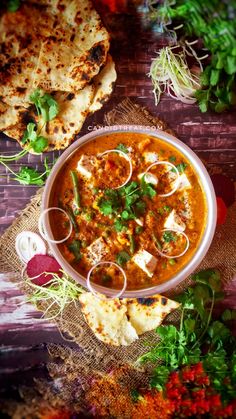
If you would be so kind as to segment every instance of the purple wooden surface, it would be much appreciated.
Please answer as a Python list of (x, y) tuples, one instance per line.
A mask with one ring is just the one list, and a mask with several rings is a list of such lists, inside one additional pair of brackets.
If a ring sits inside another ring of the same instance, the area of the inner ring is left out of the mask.
[[(103, 123), (104, 114), (128, 96), (135, 101), (147, 107), (151, 113), (164, 119), (180, 139), (190, 146), (207, 164), (209, 168), (216, 165), (225, 173), (236, 180), (235, 162), (236, 156), (236, 117), (235, 110), (220, 115), (209, 112), (202, 114), (199, 110), (197, 105), (186, 105), (164, 96), (157, 108), (154, 103), (151, 81), (147, 76), (151, 60), (154, 56), (159, 44), (158, 40), (149, 32), (145, 32), (140, 26), (139, 16), (132, 15), (127, 16), (116, 16), (108, 22), (113, 33), (112, 52), (116, 65), (118, 75), (117, 82), (112, 97), (102, 110), (96, 113), (87, 120), (79, 136), (88, 132), (91, 128)], [(18, 371), (25, 372), (32, 368), (33, 374), (37, 368), (47, 361), (48, 355), (42, 343), (49, 342), (64, 342), (55, 326), (39, 318), (40, 314), (30, 305), (21, 304), (25, 297), (21, 296), (16, 286), (7, 279), (0, 276), (0, 338), (2, 353), (0, 368), (4, 377), (8, 376), (9, 381), (20, 380)], [(33, 186), (23, 186), (11, 180), (11, 176), (0, 166), (0, 173), (8, 176), (0, 179), (0, 233), (5, 230), (29, 201), (31, 196), (35, 194), (37, 187)], [(21, 165), (29, 165), (43, 171), (42, 157), (29, 155), (23, 159), (11, 165), (12, 169), (17, 171)], [(16, 142), (2, 137), (0, 141), (1, 154), (14, 153), (20, 150)], [(236, 296), (236, 285), (234, 281), (230, 286), (225, 306), (235, 306)], [(47, 153), (51, 163), (60, 153)]]

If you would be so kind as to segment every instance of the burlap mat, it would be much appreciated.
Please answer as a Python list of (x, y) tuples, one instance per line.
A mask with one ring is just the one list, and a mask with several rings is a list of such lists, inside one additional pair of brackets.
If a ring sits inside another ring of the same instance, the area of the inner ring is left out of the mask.
[[(64, 311), (60, 319), (55, 320), (60, 330), (68, 335), (78, 344), (80, 349), (76, 361), (81, 368), (100, 372), (104, 372), (109, 370), (115, 366), (125, 364), (131, 364), (142, 354), (147, 351), (146, 342), (155, 340), (157, 335), (153, 332), (147, 333), (138, 340), (128, 347), (120, 347), (118, 348), (106, 345), (97, 340), (84, 320), (78, 303), (75, 304), (71, 303)], [(18, 282), (20, 287), (26, 294), (32, 292), (22, 281), (20, 273), (22, 269), (22, 265), (17, 256), (15, 250), (15, 238), (22, 230), (30, 230), (38, 233), (37, 222), (39, 217), (42, 189), (41, 189), (21, 214), (3, 235), (0, 241), (0, 270), (3, 272), (14, 272), (18, 273), (13, 280)], [(226, 223), (222, 226), (218, 227), (212, 244), (210, 250), (198, 269), (210, 267), (217, 267), (221, 270), (224, 281), (229, 282), (236, 270), (235, 252), (236, 230), (235, 203), (229, 210)], [(128, 100), (127, 99), (106, 115), (104, 121), (107, 125), (120, 124), (130, 124), (154, 126), (167, 131), (167, 125), (162, 121), (150, 115), (146, 109), (134, 104)], [(167, 321), (172, 322), (178, 321), (178, 312), (168, 316)], [(183, 290), (189, 283), (190, 279), (188, 277), (178, 289)], [(44, 311), (48, 307), (49, 303), (42, 301), (42, 305), (38, 308)], [(50, 309), (45, 317), (51, 318), (52, 314)], [(165, 295), (173, 295), (173, 292)]]

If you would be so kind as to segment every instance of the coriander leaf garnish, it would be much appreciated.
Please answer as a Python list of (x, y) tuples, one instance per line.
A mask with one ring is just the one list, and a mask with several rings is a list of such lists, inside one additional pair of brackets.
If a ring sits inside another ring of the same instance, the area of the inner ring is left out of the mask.
[(21, 1), (19, 0), (8, 0), (7, 5), (7, 10), (11, 12), (15, 12), (19, 9)]
[[(185, 170), (188, 166), (189, 165), (184, 162), (181, 162), (183, 163), (178, 164), (175, 166), (177, 170), (178, 170), (180, 174), (184, 173)], [(171, 169), (172, 172), (175, 172), (175, 169)]]
[(156, 197), (156, 192), (152, 184), (145, 181), (145, 176), (143, 176), (141, 180), (141, 187), (142, 193), (143, 195), (148, 197), (152, 199), (155, 195)]
[(98, 206), (100, 210), (100, 212), (106, 215), (116, 214), (119, 209), (121, 206), (121, 202), (120, 197), (117, 191), (112, 189), (106, 189), (103, 197), (99, 199), (98, 204)]
[(21, 167), (17, 175), (13, 179), (18, 181), (20, 184), (29, 185), (36, 185), (41, 186), (44, 184), (44, 180), (43, 178), (44, 174), (45, 173), (41, 174), (36, 170), (32, 168), (24, 166), (25, 167)]
[(177, 241), (176, 240), (176, 236), (174, 235), (173, 234), (171, 231), (165, 231), (163, 234), (163, 240), (168, 243), (173, 242)]
[(79, 261), (82, 257), (82, 255), (80, 251), (81, 247), (81, 241), (79, 240), (74, 240), (69, 244), (68, 248), (74, 255), (76, 261)]
[(44, 122), (48, 122), (56, 117), (59, 112), (59, 106), (55, 99), (49, 94), (45, 93), (41, 90), (40, 89), (36, 89), (30, 96), (30, 98), (31, 102), (35, 104), (37, 111), (38, 115), (41, 115)]
[(121, 151), (127, 154), (129, 153), (129, 151), (127, 147), (127, 146), (122, 143), (121, 143), (117, 145), (116, 149)]
[(169, 157), (169, 161), (173, 163), (176, 161), (176, 157), (173, 155)]
[(121, 232), (127, 229), (127, 224), (123, 220), (119, 218), (120, 219), (116, 219), (114, 223), (115, 230), (118, 232)]
[(28, 143), (28, 147), (33, 149), (36, 153), (41, 153), (45, 150), (48, 145), (48, 141), (45, 137), (41, 136), (39, 136), (38, 137), (36, 124), (32, 122), (31, 122), (27, 124), (26, 132), (25, 130), (24, 134), (22, 140), (21, 139), (22, 144), (24, 144)]
[(125, 251), (120, 251), (116, 256), (116, 262), (121, 266), (122, 266), (128, 262), (131, 258), (131, 256)]

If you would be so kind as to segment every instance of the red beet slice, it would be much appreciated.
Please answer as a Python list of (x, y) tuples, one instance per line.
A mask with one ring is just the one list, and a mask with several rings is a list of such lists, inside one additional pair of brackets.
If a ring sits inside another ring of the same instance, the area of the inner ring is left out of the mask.
[(32, 279), (33, 284), (40, 285), (40, 286), (45, 285), (52, 279), (52, 275), (47, 275), (43, 273), (46, 272), (50, 272), (57, 273), (61, 278), (62, 274), (62, 273), (58, 271), (62, 268), (61, 267), (54, 257), (48, 255), (44, 255), (36, 254), (27, 264), (26, 272), (29, 277), (29, 278), (33, 278), (38, 275), (40, 275), (38, 278)]
[(221, 197), (225, 203), (227, 207), (228, 207), (234, 203), (235, 199), (235, 191), (234, 184), (232, 180), (226, 176), (221, 174), (213, 174), (211, 177), (212, 183), (213, 183), (216, 194), (217, 197)]

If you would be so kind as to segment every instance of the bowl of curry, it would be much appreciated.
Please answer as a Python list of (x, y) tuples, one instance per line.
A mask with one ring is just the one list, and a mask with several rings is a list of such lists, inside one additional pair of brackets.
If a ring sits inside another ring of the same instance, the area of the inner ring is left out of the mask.
[(137, 297), (149, 296), (175, 287), (196, 269), (208, 250), (214, 234), (216, 222), (216, 202), (214, 190), (209, 176), (203, 164), (193, 151), (182, 142), (168, 133), (143, 127), (127, 126), (115, 126), (94, 131), (84, 136), (71, 145), (57, 161), (47, 181), (43, 196), (40, 223), (41, 232), (47, 240), (52, 252), (65, 271), (83, 286), (110, 297), (116, 296)]

